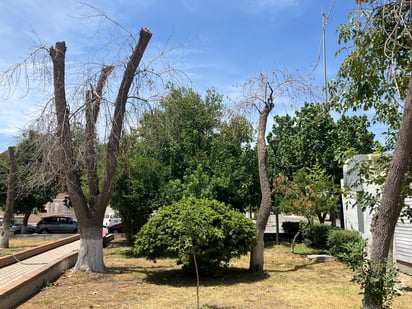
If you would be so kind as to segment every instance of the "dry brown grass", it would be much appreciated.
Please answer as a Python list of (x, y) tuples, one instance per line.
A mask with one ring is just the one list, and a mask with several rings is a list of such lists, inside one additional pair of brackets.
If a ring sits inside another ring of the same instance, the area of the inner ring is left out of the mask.
[(52, 242), (57, 240), (55, 238), (47, 240), (41, 239), (34, 239), (30, 237), (14, 237), (9, 239), (9, 248), (0, 248), (0, 257), (12, 254), (26, 250), (48, 243)]
[[(302, 255), (292, 254), (287, 246), (269, 246), (265, 252), (265, 275), (248, 273), (248, 256), (232, 262), (229, 272), (225, 276), (215, 279), (201, 278), (200, 301), (203, 308), (223, 309), (246, 308), (306, 308), (340, 308), (344, 309), (360, 307), (361, 297), (358, 286), (350, 282), (352, 272), (339, 262), (312, 263)], [(105, 251), (105, 261), (108, 272), (105, 274), (65, 272), (55, 284), (49, 286), (19, 308), (143, 308), (147, 309), (196, 308), (196, 278), (183, 275), (173, 259), (160, 259), (156, 263), (140, 258), (133, 258), (128, 255), (128, 249), (122, 240), (116, 239)], [(403, 284), (403, 295), (397, 298), (393, 308), (411, 308), (412, 298), (412, 282), (408, 277)]]

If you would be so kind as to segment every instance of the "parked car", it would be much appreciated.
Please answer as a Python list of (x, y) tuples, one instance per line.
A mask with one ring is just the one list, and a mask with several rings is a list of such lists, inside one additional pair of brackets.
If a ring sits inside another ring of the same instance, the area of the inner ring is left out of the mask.
[[(14, 234), (21, 234), (22, 228), (23, 228), (23, 224), (21, 222), (17, 222), (13, 224)], [(26, 233), (28, 234), (32, 234), (36, 232), (36, 226), (28, 224), (27, 223)]]
[(117, 213), (113, 212), (106, 212), (103, 221), (103, 226), (107, 228), (108, 228), (113, 225), (120, 224), (122, 220), (120, 216)]
[(77, 233), (78, 229), (78, 223), (76, 219), (70, 216), (48, 216), (50, 217), (45, 217), (40, 220), (37, 224), (36, 229), (37, 233), (45, 234), (52, 233)]
[[(22, 222), (12, 219), (10, 225), (10, 227), (9, 232), (15, 234), (21, 234), (22, 226), (23, 226)], [(32, 225), (27, 225), (27, 229), (26, 233), (31, 234), (36, 232), (36, 227)], [(0, 225), (0, 231), (1, 231), (3, 227), (3, 223), (1, 220)]]
[[(13, 220), (10, 224), (9, 233), (13, 233), (13, 234), (15, 233), (15, 229), (16, 229), (14, 225), (13, 224)], [(0, 227), (0, 234), (3, 230), (3, 222), (1, 222)]]
[(112, 226), (107, 227), (108, 232), (111, 233), (124, 233), (124, 231), (123, 224), (121, 223), (117, 223), (119, 224), (110, 225)]

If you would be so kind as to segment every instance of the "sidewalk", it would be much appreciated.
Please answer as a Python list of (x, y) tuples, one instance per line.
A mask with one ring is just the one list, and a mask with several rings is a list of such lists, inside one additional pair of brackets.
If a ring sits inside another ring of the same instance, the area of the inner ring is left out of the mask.
[(67, 244), (8, 266), (0, 268), (0, 308), (14, 308), (19, 304), (38, 292), (44, 285), (57, 279), (64, 270), (73, 267), (76, 260), (80, 244), (79, 240)]

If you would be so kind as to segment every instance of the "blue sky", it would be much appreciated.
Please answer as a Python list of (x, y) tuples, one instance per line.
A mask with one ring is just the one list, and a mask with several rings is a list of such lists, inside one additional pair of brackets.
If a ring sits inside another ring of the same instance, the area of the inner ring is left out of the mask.
[[(347, 21), (348, 14), (356, 8), (355, 0), (236, 0), (202, 0), (122, 0), (100, 1), (95, 0), (88, 3), (103, 10), (129, 31), (137, 35), (140, 27), (147, 27), (154, 33), (146, 56), (154, 55), (163, 49), (173, 49), (169, 61), (172, 66), (187, 74), (194, 88), (200, 92), (213, 87), (220, 93), (234, 100), (239, 94), (239, 85), (261, 72), (285, 68), (293, 72), (297, 70), (302, 74), (312, 74), (315, 81), (321, 88), (323, 81), (323, 66), (321, 53), (322, 13), (328, 13), (330, 6), (334, 3), (326, 30), (327, 70), (328, 79), (334, 77), (342, 59), (334, 56), (338, 48), (336, 28)], [(96, 19), (83, 18), (96, 13), (76, 0), (57, 1), (53, 0), (1, 0), (0, 5), (0, 72), (23, 59), (40, 43), (50, 47), (57, 41), (66, 41), (68, 49), (67, 56), (73, 62), (85, 62), (92, 59), (98, 48), (101, 55), (104, 46), (111, 34), (97, 31)], [(43, 99), (42, 95), (32, 91), (23, 98), (21, 89), (17, 88), (13, 96), (0, 97), (0, 152), (15, 144), (27, 124), (37, 116)], [(122, 40), (116, 40), (114, 44), (121, 44)]]

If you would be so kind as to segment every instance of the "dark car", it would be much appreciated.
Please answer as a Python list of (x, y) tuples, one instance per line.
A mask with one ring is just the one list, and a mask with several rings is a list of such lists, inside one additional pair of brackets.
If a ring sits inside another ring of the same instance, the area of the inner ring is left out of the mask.
[(37, 233), (45, 234), (52, 233), (77, 233), (78, 229), (78, 223), (76, 219), (70, 216), (48, 216), (50, 217), (45, 217), (40, 220), (37, 224), (37, 228), (36, 229)]
[(124, 229), (122, 223), (117, 223), (119, 224), (110, 225), (112, 226), (107, 227), (108, 232), (111, 233), (124, 233)]

